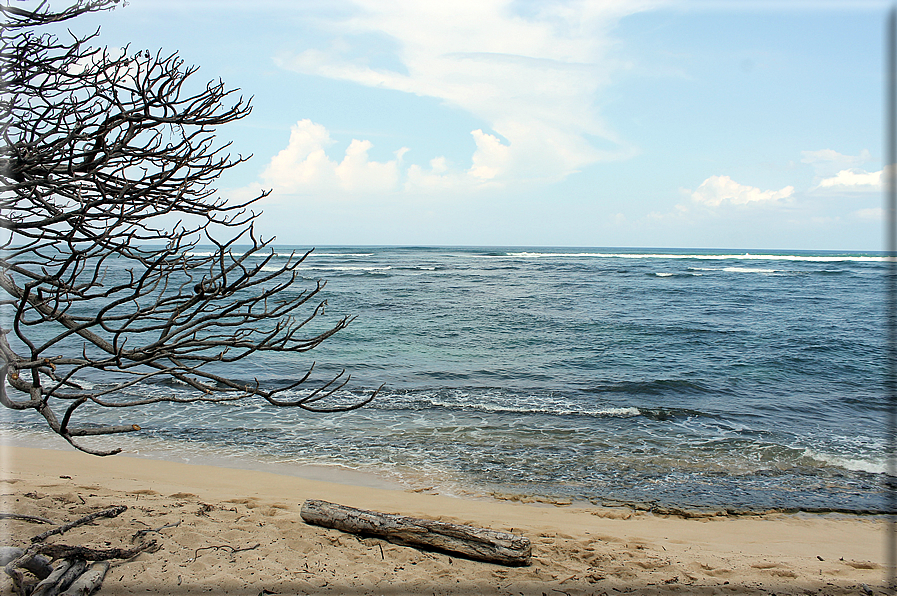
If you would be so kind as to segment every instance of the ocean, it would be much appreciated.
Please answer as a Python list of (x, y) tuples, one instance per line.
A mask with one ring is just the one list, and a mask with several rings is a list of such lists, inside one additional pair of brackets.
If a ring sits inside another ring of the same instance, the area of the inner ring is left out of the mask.
[[(98, 438), (91, 444), (123, 446), (126, 452), (185, 461), (211, 461), (241, 467), (276, 466), (290, 474), (312, 465), (362, 471), (414, 490), (465, 496), (661, 508), (875, 512), (884, 511), (885, 431), (885, 339), (883, 319), (886, 264), (881, 253), (791, 251), (492, 247), (317, 247), (300, 267), (304, 288), (323, 278), (328, 305), (319, 329), (345, 315), (357, 316), (351, 325), (313, 351), (302, 354), (268, 354), (228, 371), (241, 380), (279, 381), (300, 378), (314, 361), (314, 379), (325, 379), (345, 368), (353, 377), (345, 390), (359, 396), (385, 384), (376, 400), (361, 410), (330, 415), (276, 408), (259, 401), (222, 404), (158, 405), (126, 411), (93, 410), (94, 422), (139, 423), (140, 434)], [(37, 414), (3, 411), (0, 426), (5, 442), (65, 448), (64, 441), (44, 430)], [(136, 394), (188, 391), (184, 385), (154, 382), (130, 388)], [(278, 258), (285, 258), (294, 247), (277, 247)]]

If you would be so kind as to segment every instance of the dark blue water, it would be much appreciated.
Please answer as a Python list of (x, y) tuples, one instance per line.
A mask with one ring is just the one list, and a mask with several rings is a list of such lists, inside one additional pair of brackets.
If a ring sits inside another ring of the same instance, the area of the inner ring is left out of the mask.
[[(363, 410), (336, 415), (277, 409), (258, 403), (181, 406), (161, 405), (137, 411), (99, 414), (145, 427), (144, 438), (114, 437), (115, 443), (176, 454), (206, 453), (252, 461), (340, 465), (398, 478), (412, 487), (451, 493), (743, 509), (795, 508), (875, 511), (884, 508), (880, 488), (884, 466), (884, 341), (882, 311), (885, 262), (874, 253), (584, 249), (319, 247), (300, 268), (307, 284), (326, 278), (327, 313), (319, 328), (347, 313), (359, 318), (347, 329), (307, 355), (265, 356), (230, 373), (240, 379), (277, 381), (298, 378), (314, 360), (319, 379), (345, 368), (353, 374), (352, 391), (368, 391), (386, 382), (379, 399)], [(7, 417), (7, 433), (34, 433), (37, 420)], [(187, 391), (171, 383), (136, 386), (134, 393)]]

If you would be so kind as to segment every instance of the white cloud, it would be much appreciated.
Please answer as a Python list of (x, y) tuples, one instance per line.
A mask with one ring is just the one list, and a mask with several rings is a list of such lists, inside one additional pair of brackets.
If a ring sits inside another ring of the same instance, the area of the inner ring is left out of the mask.
[[(336, 37), (329, 49), (310, 49), (279, 59), (279, 65), (293, 71), (438, 98), (485, 121), (508, 143), (502, 143), (493, 135), (473, 130), (476, 146), (470, 170), (440, 173), (416, 167), (410, 181), (422, 176), (439, 175), (444, 184), (450, 179), (459, 184), (470, 183), (469, 178), (501, 182), (561, 179), (590, 163), (630, 155), (634, 150), (623, 146), (605, 126), (596, 110), (595, 95), (617, 65), (608, 57), (609, 37), (607, 31), (622, 17), (656, 4), (656, 0), (612, 0), (601, 2), (540, 3), (523, 15), (519, 5), (509, 0), (459, 0), (452, 3), (411, 1), (354, 0), (355, 12), (351, 17), (325, 22)], [(400, 69), (373, 68), (353, 52), (352, 35), (386, 35), (397, 49), (394, 57)], [(600, 150), (587, 140), (587, 134), (602, 139), (618, 149)]]
[(876, 207), (874, 208), (867, 208), (858, 210), (852, 213), (854, 216), (860, 219), (874, 221), (884, 221), (884, 209), (880, 207)]
[(401, 158), (408, 149), (404, 148), (396, 152), (396, 159), (385, 162), (371, 161), (367, 155), (373, 144), (367, 140), (352, 140), (341, 162), (332, 161), (324, 149), (334, 143), (325, 127), (305, 119), (292, 126), (288, 146), (274, 156), (262, 175), (264, 184), (282, 193), (335, 190), (351, 192), (389, 192), (398, 189)]
[(812, 164), (822, 162), (849, 163), (863, 163), (871, 158), (871, 154), (867, 149), (863, 149), (858, 156), (853, 156), (840, 153), (831, 149), (823, 149), (814, 151), (801, 151), (802, 162)]
[(496, 178), (506, 169), (510, 154), (509, 146), (503, 145), (497, 137), (484, 133), (479, 129), (472, 132), (477, 148), (472, 159), (473, 164), (469, 171), (470, 176), (484, 180), (490, 180)]
[(859, 166), (871, 160), (871, 155), (869, 151), (865, 149), (861, 151), (859, 155), (853, 156), (840, 153), (831, 149), (825, 149), (814, 151), (801, 151), (801, 162), (809, 164), (817, 169), (835, 171), (842, 169)]
[(818, 192), (834, 191), (843, 192), (876, 192), (881, 191), (883, 182), (882, 175), (883, 171), (870, 171), (859, 167), (873, 160), (871, 153), (865, 149), (855, 156), (842, 154), (829, 148), (816, 151), (803, 151), (801, 162), (812, 166), (815, 173), (814, 185), (808, 190)]
[(478, 129), (471, 132), (476, 145), (471, 167), (465, 171), (450, 167), (446, 159), (442, 157), (431, 160), (429, 170), (413, 164), (408, 169), (408, 174), (405, 189), (430, 191), (437, 190), (485, 188), (503, 184), (510, 155), (510, 147), (504, 144), (496, 136), (485, 133)]
[(794, 186), (787, 186), (777, 191), (769, 190), (764, 191), (758, 188), (740, 184), (734, 181), (729, 176), (711, 176), (702, 183), (691, 195), (692, 201), (710, 207), (717, 207), (725, 203), (738, 205), (775, 203), (793, 196)]
[(847, 169), (838, 171), (836, 175), (820, 180), (818, 184), (814, 188), (862, 191), (880, 191), (882, 188), (882, 171), (874, 172), (868, 172), (856, 169)]
[(483, 188), (502, 184), (511, 148), (495, 136), (479, 130), (471, 132), (476, 146), (470, 169), (451, 168), (445, 157), (430, 159), (429, 169), (415, 164), (405, 166), (402, 158), (409, 150), (405, 147), (396, 152), (396, 159), (385, 162), (371, 161), (367, 153), (373, 146), (369, 140), (352, 140), (339, 163), (327, 156), (326, 149), (334, 144), (329, 132), (323, 125), (304, 119), (292, 126), (288, 146), (273, 157), (261, 176), (263, 186), (274, 189), (279, 194), (348, 192), (353, 193), (384, 193), (400, 191), (432, 191)]

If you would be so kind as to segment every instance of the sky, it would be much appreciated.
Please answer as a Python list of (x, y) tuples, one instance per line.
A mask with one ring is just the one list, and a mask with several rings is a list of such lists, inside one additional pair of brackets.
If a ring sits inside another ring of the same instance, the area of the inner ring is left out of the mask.
[(619, 0), (455, 0), (449, 3), (414, 0), (129, 0), (127, 5), (106, 13), (82, 16), (67, 25), (78, 33), (100, 26), (102, 45), (177, 52), (187, 63), (198, 65), (197, 83), (220, 78), (252, 100), (252, 115), (217, 130), (220, 141), (233, 141), (233, 152), (254, 157), (220, 178), (219, 192), (227, 200), (248, 199), (268, 189), (256, 227), (263, 237), (276, 236), (278, 245), (429, 245), (881, 250), (883, 246), (882, 194), (883, 46), (886, 2)]

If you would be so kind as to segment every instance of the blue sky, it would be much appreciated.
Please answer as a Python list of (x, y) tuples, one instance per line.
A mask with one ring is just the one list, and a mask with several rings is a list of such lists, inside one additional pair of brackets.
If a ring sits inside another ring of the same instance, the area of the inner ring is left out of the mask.
[(101, 42), (112, 47), (176, 51), (189, 63), (200, 65), (197, 82), (218, 78), (254, 97), (251, 116), (219, 130), (220, 138), (253, 159), (220, 180), (221, 196), (245, 199), (263, 188), (274, 190), (262, 204), (258, 230), (284, 244), (505, 245), (881, 250), (883, 241), (881, 202), (884, 2), (763, 2), (460, 0), (453, 2), (349, 0), (310, 1), (130, 0), (126, 7), (69, 23), (78, 32), (101, 24)]

